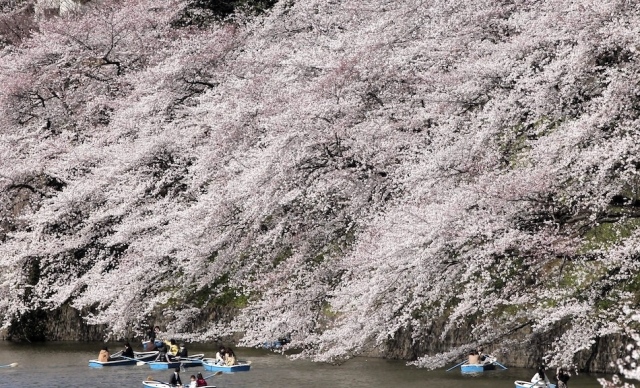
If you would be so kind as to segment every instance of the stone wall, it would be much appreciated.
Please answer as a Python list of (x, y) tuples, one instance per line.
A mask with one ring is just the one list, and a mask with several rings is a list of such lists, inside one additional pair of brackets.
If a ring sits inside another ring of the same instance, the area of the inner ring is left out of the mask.
[(4, 338), (8, 340), (19, 342), (24, 341), (30, 342), (71, 340), (76, 341), (100, 341), (105, 339), (105, 326), (99, 325), (95, 326), (86, 324), (80, 313), (76, 310), (68, 306), (63, 306), (53, 311), (48, 311), (38, 310), (30, 312), (13, 321), (12, 324), (5, 332)]
[[(86, 324), (78, 311), (67, 305), (53, 312), (43, 313), (35, 318), (18, 323), (2, 334), (0, 338), (16, 341), (58, 340), (75, 341), (101, 341), (105, 339), (106, 326), (91, 326)], [(431, 324), (428, 330), (428, 341), (413, 342), (410, 330), (399, 331), (394, 339), (389, 341), (385, 350), (372, 349), (364, 354), (369, 357), (379, 357), (393, 359), (414, 360), (423, 355), (431, 355), (447, 351), (452, 348), (465, 346), (471, 337), (471, 324), (458, 327), (441, 339), (439, 333), (445, 328), (443, 321)], [(491, 353), (497, 356), (502, 364), (512, 367), (536, 368), (541, 364), (543, 355), (549, 350), (548, 345), (562, 331), (562, 327), (542, 335), (531, 335), (531, 327), (524, 325), (507, 336), (514, 344), (508, 349), (493, 347), (491, 343), (483, 344), (485, 353)], [(613, 365), (617, 359), (625, 355), (627, 340), (619, 336), (600, 337), (590, 350), (577, 354), (574, 361), (582, 372), (592, 372), (615, 373)], [(230, 321), (236, 312), (235, 308), (217, 306), (203, 309), (202, 314), (193, 323), (194, 331), (205, 327), (211, 322)], [(149, 318), (150, 324), (160, 326), (164, 332), (170, 327), (171, 317), (164, 317), (158, 309), (156, 317)], [(235, 343), (241, 338), (235, 337), (212, 339), (228, 343)], [(36, 327), (25, 327), (36, 323)], [(133, 331), (129, 339), (134, 338)], [(24, 335), (31, 332), (31, 336)]]
[[(461, 326), (449, 332), (443, 339), (439, 337), (444, 328), (444, 321), (432, 323), (428, 331), (428, 340), (417, 342), (413, 342), (410, 330), (402, 331), (397, 334), (394, 339), (389, 341), (385, 352), (375, 352), (370, 354), (392, 359), (413, 360), (425, 355), (433, 355), (445, 352), (452, 348), (463, 347), (470, 342), (472, 329), (471, 324)], [(524, 325), (508, 335), (503, 336), (500, 340), (511, 340), (511, 346), (507, 349), (494, 346), (490, 343), (483, 344), (484, 352), (496, 355), (502, 364), (513, 367), (536, 368), (543, 363), (543, 356), (551, 350), (549, 345), (563, 332), (563, 325), (542, 335), (538, 334), (531, 335), (531, 326)], [(626, 355), (625, 348), (630, 341), (618, 335), (612, 335), (598, 338), (593, 346), (589, 349), (576, 354), (574, 361), (581, 372), (590, 372), (616, 373), (615, 361)]]

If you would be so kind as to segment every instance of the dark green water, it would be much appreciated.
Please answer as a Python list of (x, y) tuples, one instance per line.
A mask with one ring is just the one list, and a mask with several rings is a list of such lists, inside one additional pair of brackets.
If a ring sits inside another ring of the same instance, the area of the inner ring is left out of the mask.
[[(514, 380), (530, 379), (535, 370), (514, 368), (500, 371), (491, 371), (475, 376), (462, 375), (458, 369), (448, 372), (441, 370), (431, 371), (406, 366), (403, 362), (369, 358), (356, 358), (340, 366), (334, 366), (304, 361), (294, 361), (262, 349), (241, 349), (235, 351), (239, 359), (252, 361), (251, 371), (212, 377), (207, 382), (221, 388), (361, 388), (432, 388), (440, 387), (465, 388), (514, 387)], [(18, 362), (19, 366), (11, 368), (0, 368), (0, 387), (16, 388), (55, 387), (119, 387), (142, 388), (142, 381), (148, 376), (161, 381), (168, 381), (171, 371), (151, 371), (148, 366), (131, 366), (100, 368), (88, 368), (88, 360), (97, 358), (102, 343), (77, 343), (15, 344), (0, 340), (0, 365)], [(597, 376), (581, 375), (573, 376), (569, 384), (570, 388), (591, 388), (600, 387), (596, 380)], [(215, 345), (190, 345), (190, 353), (205, 353), (205, 357), (214, 357)], [(188, 381), (190, 375), (199, 372), (208, 375), (214, 372), (204, 372), (202, 367), (188, 369), (181, 374), (184, 382)], [(122, 344), (109, 344), (110, 350), (115, 351), (122, 349)], [(140, 346), (133, 345), (135, 350), (142, 350)]]

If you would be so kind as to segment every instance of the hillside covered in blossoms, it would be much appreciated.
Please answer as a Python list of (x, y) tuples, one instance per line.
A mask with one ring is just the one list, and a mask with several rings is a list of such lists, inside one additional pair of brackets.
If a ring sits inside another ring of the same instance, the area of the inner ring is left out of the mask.
[[(612, 360), (610, 350), (634, 336), (640, 299), (640, 5), (627, 0), (496, 0), (302, 0), (254, 1), (226, 11), (204, 6), (205, 1), (159, 0), (87, 0), (64, 12), (49, 12), (39, 3), (3, 0), (0, 29), (0, 315), (4, 329), (13, 339), (57, 339), (47, 322), (73, 312), (83, 327), (99, 327), (101, 339), (141, 334), (150, 323), (161, 322), (172, 335), (197, 342), (232, 336), (249, 346), (287, 335), (301, 356), (332, 363), (369, 352), (412, 360), (416, 366), (441, 367), (479, 344), (522, 366), (540, 361), (601, 371)], [(530, 359), (515, 359), (514, 352), (531, 354)]]

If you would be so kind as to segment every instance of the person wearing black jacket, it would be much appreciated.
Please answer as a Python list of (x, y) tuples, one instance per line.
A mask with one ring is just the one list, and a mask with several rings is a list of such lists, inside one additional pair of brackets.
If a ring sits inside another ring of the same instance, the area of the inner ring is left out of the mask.
[(126, 342), (124, 346), (125, 347), (122, 353), (122, 356), (129, 358), (135, 358), (135, 355), (133, 350), (129, 342)]
[(171, 377), (169, 383), (169, 385), (173, 387), (177, 386), (178, 387), (182, 387), (182, 382), (179, 374), (180, 370), (180, 368), (178, 367), (176, 368), (175, 368), (174, 372)]
[(563, 368), (559, 367), (557, 371), (556, 377), (557, 383), (558, 381), (557, 387), (560, 388), (568, 388), (568, 382), (570, 378), (570, 374)]
[(150, 327), (146, 334), (147, 338), (145, 338), (149, 341), (154, 342), (156, 338), (156, 330), (155, 332), (154, 328)]
[(180, 358), (187, 358), (188, 356), (188, 351), (184, 343), (180, 343), (179, 350), (178, 354), (176, 355)]

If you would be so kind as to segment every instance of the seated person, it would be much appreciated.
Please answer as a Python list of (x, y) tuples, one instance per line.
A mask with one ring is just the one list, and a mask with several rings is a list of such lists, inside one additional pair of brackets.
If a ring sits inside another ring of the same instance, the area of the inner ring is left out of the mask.
[(179, 350), (177, 356), (180, 358), (184, 358), (188, 357), (188, 352), (186, 347), (184, 343), (180, 343)]
[(106, 362), (110, 361), (110, 354), (107, 346), (104, 346), (100, 352), (99, 351), (98, 361), (101, 362)]
[(197, 381), (196, 386), (199, 387), (203, 387), (208, 385), (206, 381), (202, 375), (202, 373), (198, 373), (197, 376)]
[(219, 350), (216, 354), (216, 364), (219, 365), (224, 365), (226, 350), (224, 346), (220, 346)]
[(567, 385), (568, 381), (570, 378), (570, 373), (560, 366), (557, 370), (556, 378), (558, 385), (557, 383), (557, 388), (565, 388), (569, 385)]
[(175, 339), (171, 339), (168, 343), (166, 343), (168, 347), (167, 358), (169, 360), (174, 360), (176, 356), (177, 357), (179, 352), (179, 348), (177, 344)]
[(155, 340), (156, 334), (156, 333), (153, 328), (150, 327), (146, 334), (146, 340), (153, 341)]
[(539, 367), (539, 368), (536, 374), (532, 377), (531, 382), (534, 383), (539, 383), (539, 385), (540, 385), (544, 384), (545, 386), (549, 384), (550, 384), (550, 382), (546, 375), (545, 375), (543, 367)]
[(144, 345), (144, 350), (147, 351), (154, 351), (158, 350), (158, 349), (155, 343), (150, 341), (151, 342), (146, 342)]
[(159, 337), (161, 333), (159, 326), (155, 326), (153, 330), (153, 332), (154, 332), (152, 336), (153, 338), (153, 342), (155, 343), (156, 347), (160, 347), (160, 343), (164, 341), (160, 341)]
[(483, 347), (479, 347), (478, 350), (479, 359), (481, 362), (486, 360), (487, 359), (487, 355), (483, 353)]
[(480, 358), (478, 352), (475, 350), (471, 350), (468, 357), (468, 364), (479, 364), (480, 360)]
[(122, 356), (128, 358), (135, 358), (135, 355), (133, 350), (131, 347), (129, 342), (126, 342), (124, 346), (126, 346), (125, 347), (122, 353)]
[(228, 366), (232, 366), (236, 364), (236, 360), (235, 355), (232, 349), (230, 348), (226, 348), (226, 352), (224, 360), (224, 365)]
[(163, 342), (159, 348), (158, 346), (158, 354), (156, 357), (155, 361), (158, 362), (170, 362), (169, 356), (167, 353), (167, 348), (166, 346)]
[(172, 374), (168, 385), (171, 387), (182, 387), (182, 382), (179, 374), (180, 372), (180, 367), (177, 367), (174, 371), (174, 373)]

